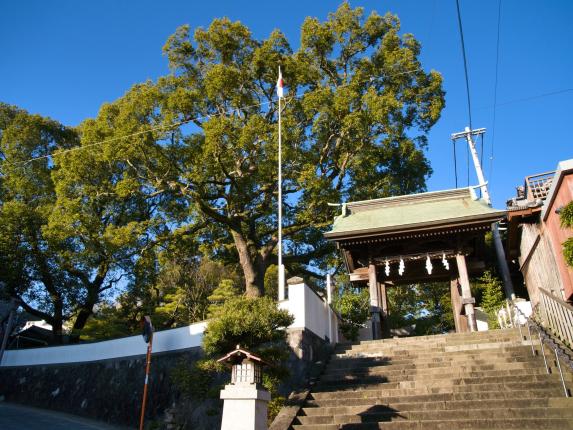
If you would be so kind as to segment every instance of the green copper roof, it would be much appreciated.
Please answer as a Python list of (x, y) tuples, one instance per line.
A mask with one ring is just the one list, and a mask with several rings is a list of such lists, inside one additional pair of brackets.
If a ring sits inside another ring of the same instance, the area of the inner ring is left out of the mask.
[(331, 239), (358, 237), (381, 234), (390, 234), (405, 231), (409, 231), (497, 221), (505, 216), (506, 211), (493, 209), (486, 204), (484, 200), (477, 198), (475, 192), (470, 188), (449, 190), (347, 203), (342, 205), (342, 214), (335, 218), (331, 232), (325, 233), (325, 237)]

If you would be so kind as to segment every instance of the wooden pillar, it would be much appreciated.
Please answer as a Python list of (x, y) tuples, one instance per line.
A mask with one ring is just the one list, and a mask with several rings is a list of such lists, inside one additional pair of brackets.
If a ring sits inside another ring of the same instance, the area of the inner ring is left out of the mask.
[(468, 321), (466, 316), (462, 314), (462, 298), (460, 292), (460, 288), (459, 279), (456, 277), (450, 280), (450, 288), (452, 307), (452, 311), (455, 325), (456, 333), (463, 333), (468, 332)]
[(465, 256), (461, 254), (456, 254), (456, 260), (461, 288), (461, 294), (462, 304), (464, 307), (468, 322), (468, 325), (471, 332), (477, 331), (477, 324), (474, 307), (475, 299), (472, 297), (466, 263)]
[(381, 328), (380, 301), (378, 291), (378, 285), (376, 272), (376, 268), (375, 264), (370, 263), (368, 269), (369, 282), (370, 304), (371, 319), (372, 329), (372, 339), (379, 339), (382, 337)]
[(379, 284), (378, 292), (380, 300), (381, 315), (382, 329), (382, 336), (386, 338), (386, 337), (390, 337), (390, 328), (388, 320), (388, 308), (386, 284), (383, 282)]

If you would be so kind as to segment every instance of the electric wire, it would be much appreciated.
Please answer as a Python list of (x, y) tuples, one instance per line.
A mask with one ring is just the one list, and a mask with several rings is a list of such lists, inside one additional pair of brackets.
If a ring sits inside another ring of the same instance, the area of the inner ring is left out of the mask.
[[(169, 124), (154, 127), (144, 130), (84, 145), (62, 150), (16, 162), (7, 162), (6, 159), (0, 161), (4, 161), (4, 165), (15, 166), (23, 166), (38, 160), (51, 158), (72, 152), (78, 151), (113, 142), (122, 140), (156, 131), (166, 131), (174, 129), (186, 124), (203, 120), (232, 114), (237, 109), (230, 109), (226, 111), (214, 114), (206, 114)], [(421, 67), (414, 69), (382, 77), (389, 78), (407, 74), (415, 73), (423, 70)], [(337, 86), (336, 89), (344, 87), (374, 81), (370, 78), (366, 80), (357, 82), (350, 82)], [(243, 109), (249, 109), (272, 104), (274, 101), (267, 101), (243, 107)], [(300, 98), (306, 94), (306, 92), (302, 92), (289, 97), (285, 97), (285, 102)], [(325, 87), (314, 91), (321, 91), (330, 90), (332, 87)]]
[(550, 92), (541, 94), (527, 97), (518, 99), (511, 100), (494, 105), (494, 109), (496, 107), (500, 107), (512, 104), (523, 102), (550, 96), (557, 95), (573, 91), (573, 88), (566, 88), (564, 89), (557, 90)]
[(456, 0), (457, 13), (457, 17), (460, 36), (463, 59), (464, 65), (465, 79), (467, 98), (468, 110), (468, 114), (469, 124), (470, 130), (473, 130), (472, 125), (471, 107), (470, 90), (468, 72), (467, 59), (464, 38), (460, 7), (459, 0)]
[(496, 59), (495, 68), (494, 91), (493, 116), (492, 121), (492, 136), (490, 153), (489, 164), (489, 180), (492, 181), (493, 171), (494, 147), (495, 141), (496, 119), (497, 96), (498, 82), (499, 59), (500, 35), (501, 11), (501, 0), (498, 0), (497, 32), (496, 43)]
[[(471, 105), (470, 88), (469, 81), (467, 60), (464, 37), (463, 30), (459, 0), (456, 0), (456, 5), (458, 25), (460, 36), (461, 46), (463, 59), (464, 69), (464, 73), (466, 89), (468, 112), (469, 129), (473, 131), (472, 124)], [(466, 147), (467, 169), (467, 184), (469, 187), (470, 175), (470, 162), (469, 147)]]

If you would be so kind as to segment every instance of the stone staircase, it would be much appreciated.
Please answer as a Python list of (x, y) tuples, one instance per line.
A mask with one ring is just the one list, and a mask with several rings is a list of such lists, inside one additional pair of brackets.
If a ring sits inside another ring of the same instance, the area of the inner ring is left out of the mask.
[[(536, 429), (573, 430), (573, 398), (565, 398), (559, 375), (554, 367), (548, 375), (541, 357), (532, 355), (530, 342), (521, 340), (519, 332), (515, 329), (464, 334), (455, 334), (361, 342), (357, 344), (339, 345), (320, 380), (314, 387), (291, 427), (296, 430), (387, 429), (397, 430), (468, 429)], [(567, 386), (573, 386), (571, 373), (565, 372)]]

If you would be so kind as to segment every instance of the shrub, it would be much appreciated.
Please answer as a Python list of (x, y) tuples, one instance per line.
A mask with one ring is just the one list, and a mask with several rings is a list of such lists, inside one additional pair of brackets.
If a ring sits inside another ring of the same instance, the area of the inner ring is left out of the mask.
[(497, 313), (504, 304), (505, 302), (505, 298), (501, 281), (489, 271), (486, 271), (479, 280), (482, 289), (481, 306), (488, 315), (488, 320), (489, 328), (499, 328), (497, 317)]
[[(573, 201), (568, 204), (561, 210), (560, 215), (561, 226), (565, 228), (573, 228)], [(563, 253), (565, 260), (567, 264), (573, 267), (573, 237), (566, 240), (563, 244)]]
[(276, 303), (271, 299), (266, 297), (260, 298), (250, 298), (241, 296), (227, 299), (221, 307), (216, 317), (210, 321), (203, 338), (203, 344), (205, 352), (210, 355), (222, 355), (234, 349), (239, 343), (244, 349), (259, 350), (265, 345), (283, 342), (286, 338), (286, 329), (295, 319), (285, 310), (278, 309)]
[(370, 315), (369, 302), (369, 293), (367, 289), (362, 289), (358, 292), (348, 288), (343, 290), (342, 294), (335, 299), (334, 305), (336, 310), (340, 313), (341, 319), (340, 330), (347, 339), (354, 341), (358, 339), (359, 330), (368, 319)]

